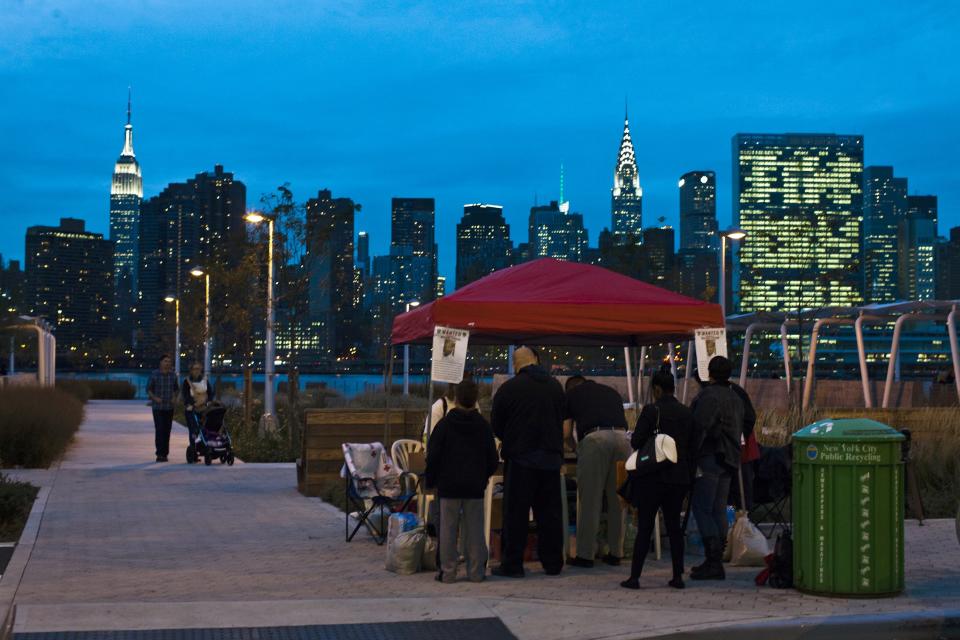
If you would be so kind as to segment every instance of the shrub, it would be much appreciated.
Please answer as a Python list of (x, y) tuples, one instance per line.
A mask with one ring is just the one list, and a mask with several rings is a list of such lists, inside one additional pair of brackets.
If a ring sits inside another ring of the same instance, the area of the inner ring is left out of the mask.
[(123, 380), (66, 378), (59, 378), (56, 382), (56, 387), (78, 398), (82, 402), (86, 402), (91, 399), (102, 400), (124, 400), (133, 399), (136, 394), (136, 388), (130, 382)]
[(17, 541), (29, 515), (38, 491), (37, 487), (24, 482), (14, 481), (0, 472), (0, 542), (13, 542)]
[(37, 468), (45, 468), (62, 455), (82, 422), (84, 413), (83, 403), (74, 395), (62, 389), (35, 387), (16, 387), (0, 390), (0, 460), (4, 465)]
[(69, 394), (78, 399), (81, 403), (85, 403), (91, 399), (92, 393), (89, 385), (84, 380), (71, 378), (57, 378), (55, 385), (57, 389)]

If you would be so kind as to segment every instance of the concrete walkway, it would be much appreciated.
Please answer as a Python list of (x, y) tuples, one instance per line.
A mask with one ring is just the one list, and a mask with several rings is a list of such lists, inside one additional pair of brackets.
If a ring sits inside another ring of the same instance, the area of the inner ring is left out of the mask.
[(385, 550), (361, 535), (350, 545), (343, 542), (343, 514), (320, 501), (296, 493), (294, 465), (187, 465), (182, 462), (187, 432), (175, 425), (169, 464), (154, 464), (150, 410), (140, 402), (91, 402), (78, 438), (55, 473), (35, 474), (34, 479), (51, 487), (37, 538), (16, 594), (15, 632), (277, 626), (499, 617), (518, 638), (636, 638), (750, 622), (767, 622), (797, 618), (901, 612), (935, 612), (960, 606), (960, 552), (951, 521), (932, 521), (923, 527), (907, 522), (907, 594), (883, 600), (826, 599), (752, 585), (756, 569), (731, 569), (726, 583), (690, 584), (682, 593), (665, 587), (669, 561), (649, 561), (639, 593), (618, 588), (627, 568), (567, 569), (560, 577), (547, 577), (534, 565), (524, 580), (491, 579), (482, 584), (441, 585), (429, 574), (398, 576), (384, 571)]

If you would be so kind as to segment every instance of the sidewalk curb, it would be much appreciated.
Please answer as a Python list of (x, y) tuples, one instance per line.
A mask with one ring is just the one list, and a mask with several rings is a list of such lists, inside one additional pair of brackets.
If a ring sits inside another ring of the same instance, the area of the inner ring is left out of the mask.
[(15, 598), (38, 536), (48, 498), (52, 489), (52, 485), (41, 487), (34, 502), (20, 538), (13, 554), (0, 582), (0, 607), (3, 614), (0, 629), (0, 640), (8, 640), (12, 637), (15, 615)]
[(775, 621), (728, 625), (720, 627), (654, 636), (659, 640), (690, 640), (735, 638), (739, 640), (830, 640), (841, 637), (845, 640), (899, 640), (960, 639), (960, 609), (912, 611), (873, 615), (852, 615), (781, 619)]

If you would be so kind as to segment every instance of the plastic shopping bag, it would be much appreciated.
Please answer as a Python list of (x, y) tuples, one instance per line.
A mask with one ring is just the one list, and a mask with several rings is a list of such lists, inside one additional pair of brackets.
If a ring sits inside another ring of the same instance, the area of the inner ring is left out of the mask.
[(768, 542), (766, 538), (762, 533), (750, 520), (746, 513), (740, 512), (733, 527), (731, 538), (731, 563), (735, 566), (765, 566), (765, 559), (770, 553)]
[(428, 535), (425, 541), (422, 557), (421, 568), (422, 571), (436, 571), (438, 568), (437, 563), (438, 565), (438, 549), (437, 538)]
[(427, 537), (422, 528), (398, 534), (387, 546), (386, 570), (405, 575), (411, 575), (420, 571), (424, 549)]
[(415, 529), (419, 524), (419, 520), (415, 513), (394, 513), (389, 516), (388, 523), (388, 528), (387, 543), (392, 541), (400, 534)]

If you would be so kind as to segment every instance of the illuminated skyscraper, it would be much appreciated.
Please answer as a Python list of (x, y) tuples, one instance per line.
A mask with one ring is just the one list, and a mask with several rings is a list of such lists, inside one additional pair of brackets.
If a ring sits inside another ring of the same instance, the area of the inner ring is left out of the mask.
[(457, 228), (456, 263), (456, 288), (458, 289), (490, 273), (509, 266), (513, 247), (510, 238), (509, 226), (503, 218), (503, 206), (486, 204), (464, 204), (464, 214)]
[(103, 239), (102, 234), (86, 232), (84, 220), (62, 217), (59, 227), (35, 226), (28, 228), (26, 235), (26, 278), (25, 287), (30, 313), (44, 318), (56, 327), (57, 349), (66, 352), (85, 346), (91, 346), (111, 336), (114, 288), (113, 277), (113, 241)]
[(716, 180), (714, 171), (693, 171), (684, 174), (679, 180), (680, 226), (680, 249), (719, 249), (718, 225), (716, 215)]
[(864, 231), (863, 253), (864, 267), (864, 298), (869, 303), (880, 303), (891, 302), (897, 298), (898, 284), (898, 259), (897, 255), (899, 224), (907, 214), (907, 179), (894, 177), (893, 166), (871, 166), (864, 169), (863, 185), (864, 217), (863, 223)]
[(898, 227), (898, 294), (901, 299), (912, 300), (932, 299), (936, 296), (937, 284), (936, 256), (937, 252), (937, 221), (938, 217), (936, 196), (917, 196), (911, 195), (906, 198), (907, 210), (906, 216), (900, 220)]
[(960, 226), (951, 228), (949, 239), (943, 239), (938, 243), (937, 252), (937, 285), (936, 298), (943, 300), (960, 300)]
[(110, 240), (114, 242), (113, 270), (114, 274), (114, 303), (116, 307), (114, 318), (118, 335), (127, 341), (132, 341), (133, 322), (131, 313), (137, 302), (136, 295), (138, 288), (137, 278), (139, 258), (138, 244), (140, 209), (143, 194), (141, 168), (135, 156), (133, 144), (133, 128), (131, 122), (131, 99), (128, 91), (127, 122), (125, 126), (124, 143), (120, 156), (116, 162), (112, 178), (110, 201)]
[(743, 312), (857, 304), (862, 301), (863, 276), (861, 265), (862, 218), (863, 138), (857, 135), (816, 134), (738, 134), (733, 137), (733, 223), (748, 233), (740, 248), (735, 289), (739, 289), (739, 309)]
[(577, 262), (582, 262), (588, 241), (587, 232), (583, 225), (582, 214), (569, 212), (569, 202), (558, 203), (552, 200), (549, 205), (531, 207), (529, 222), (529, 259), (533, 260), (542, 257), (550, 257)]
[(669, 226), (647, 228), (643, 230), (643, 248), (646, 255), (648, 270), (648, 279), (652, 284), (669, 289), (675, 289), (674, 273), (675, 255), (675, 236), (674, 229)]
[(357, 263), (356, 267), (360, 272), (362, 278), (366, 278), (370, 273), (370, 267), (369, 236), (366, 231), (360, 231), (357, 236)]
[(640, 184), (634, 149), (630, 135), (628, 119), (625, 114), (624, 128), (615, 169), (612, 193), (612, 230), (615, 242), (619, 244), (630, 242), (640, 243), (642, 235), (642, 189)]
[[(416, 286), (412, 283), (402, 284), (401, 289), (412, 295), (410, 299), (424, 302), (434, 299), (437, 270), (437, 246), (435, 240), (435, 200), (431, 198), (392, 198), (391, 254), (398, 256), (404, 261), (410, 258), (420, 265), (426, 257), (429, 263), (428, 271), (421, 280), (418, 276)], [(405, 268), (398, 271), (408, 274), (400, 277), (414, 277), (412, 270)]]

